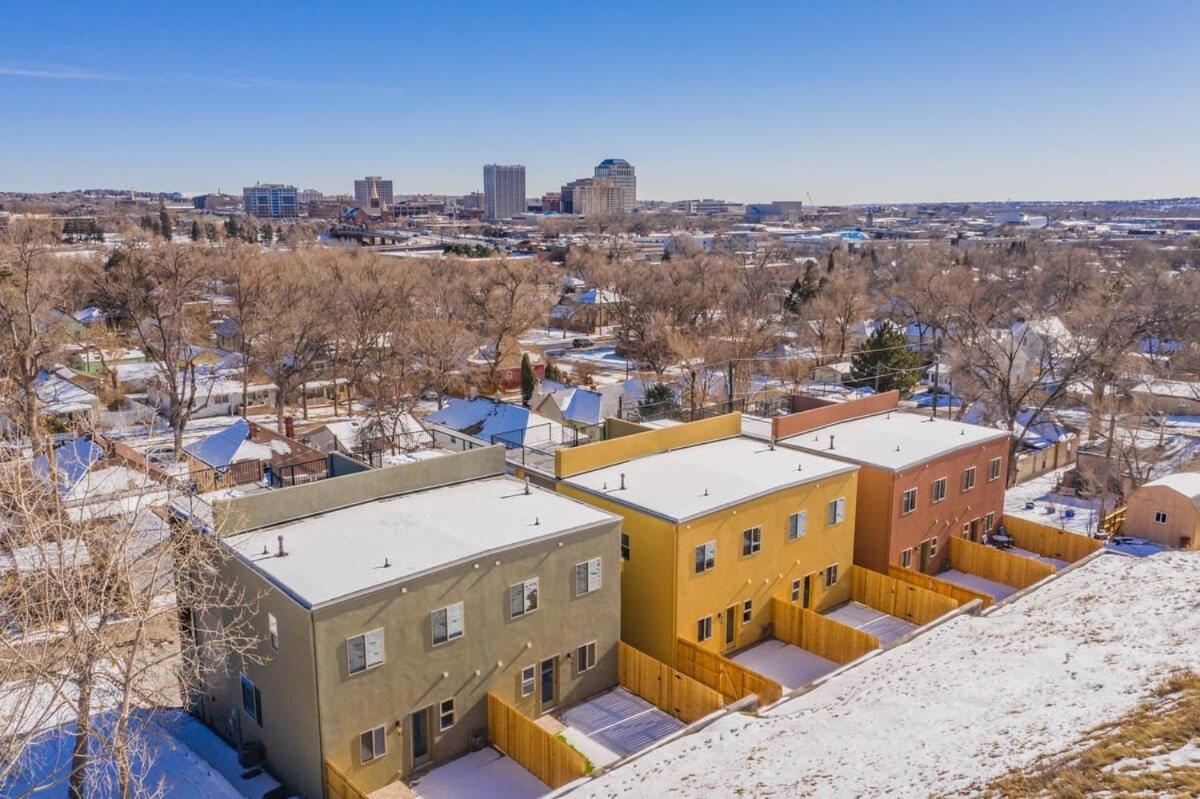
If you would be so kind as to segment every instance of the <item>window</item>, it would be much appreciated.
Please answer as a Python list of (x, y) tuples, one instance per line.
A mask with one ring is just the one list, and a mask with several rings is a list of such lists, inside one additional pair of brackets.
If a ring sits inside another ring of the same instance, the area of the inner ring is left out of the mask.
[(575, 596), (581, 596), (601, 588), (601, 558), (597, 557), (575, 565)]
[(839, 498), (831, 501), (828, 505), (827, 522), (830, 525), (841, 523), (845, 517), (845, 498)]
[(431, 615), (432, 629), (432, 644), (437, 645), (463, 636), (463, 603), (459, 602), (449, 606), (433, 611)]
[(802, 583), (801, 579), (794, 579), (791, 584), (791, 591), (790, 598), (793, 603), (800, 601), (801, 595), (801, 589)]
[(970, 539), (971, 527), (970, 521), (963, 524), (962, 528), (961, 537), (965, 539)]
[(901, 567), (907, 569), (911, 568), (912, 560), (912, 549), (909, 548), (902, 551), (900, 555), (900, 561)]
[(962, 482), (962, 491), (969, 491), (974, 487), (976, 475), (976, 467), (972, 466), (963, 471)]
[(902, 497), (902, 515), (911, 513), (917, 508), (917, 489), (913, 488), (905, 491)]
[(794, 540), (802, 537), (806, 534), (807, 524), (807, 511), (800, 511), (793, 514), (789, 517), (788, 531), (787, 536), (789, 540)]
[(629, 560), (631, 553), (630, 539), (628, 534), (622, 533), (621, 536), (620, 552), (622, 560)]
[(947, 478), (943, 476), (934, 481), (932, 485), (932, 503), (935, 504), (944, 500), (946, 496)]
[(838, 579), (838, 564), (832, 564), (824, 569), (824, 587), (829, 588), (836, 584)]
[(516, 618), (537, 610), (539, 606), (539, 581), (536, 577), (509, 587), (510, 618)]
[(1154, 519), (1155, 523), (1162, 524), (1166, 524), (1168, 517), (1166, 512), (1160, 511), (1156, 511), (1154, 514)]
[(360, 750), (361, 762), (365, 764), (384, 755), (386, 751), (386, 727), (382, 725), (360, 733)]
[(384, 663), (384, 630), (380, 628), (347, 639), (348, 669), (351, 676)]
[(268, 623), (268, 629), (271, 648), (275, 651), (279, 651), (279, 636), (277, 620), (273, 613), (267, 613)]
[(596, 664), (596, 642), (593, 641), (578, 647), (576, 651), (576, 667), (577, 673), (583, 673), (593, 668)]
[(994, 512), (990, 512), (986, 514), (984, 524), (984, 532), (990, 532), (993, 528), (994, 524), (995, 516)]
[(716, 541), (711, 541), (696, 547), (695, 552), (695, 574), (701, 574), (716, 567), (715, 563)]
[(748, 599), (743, 602), (742, 611), (742, 624), (747, 624), (751, 621), (753, 609), (753, 603), (751, 599)]
[(990, 482), (999, 478), (1001, 469), (1001, 458), (997, 457), (990, 460), (988, 470), (988, 481)]
[(938, 538), (934, 537), (929, 540), (929, 556), (932, 557), (936, 556), (938, 548)]
[(444, 731), (455, 725), (455, 701), (453, 697), (440, 702), (439, 707), (439, 731)]
[(261, 693), (254, 684), (245, 674), (240, 674), (242, 698), (242, 706), (243, 710), (249, 717), (253, 718), (258, 725), (262, 727)]
[(530, 696), (534, 691), (536, 674), (536, 665), (529, 665), (521, 669), (520, 679), (521, 677), (521, 697)]
[(707, 616), (697, 621), (697, 640), (700, 642), (706, 641), (712, 637), (712, 616)]
[(760, 526), (743, 531), (742, 550), (743, 556), (749, 556), (757, 553), (761, 551), (762, 541), (761, 542), (762, 532)]

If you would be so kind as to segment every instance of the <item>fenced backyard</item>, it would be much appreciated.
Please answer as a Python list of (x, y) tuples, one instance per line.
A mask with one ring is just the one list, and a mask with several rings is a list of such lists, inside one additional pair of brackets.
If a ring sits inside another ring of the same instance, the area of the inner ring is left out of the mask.
[(949, 559), (953, 569), (1019, 589), (1024, 589), (1055, 573), (1054, 565), (961, 538), (950, 538)]
[(620, 641), (618, 646), (619, 658), (618, 674), (620, 686), (683, 722), (689, 724), (723, 707), (727, 701), (722, 693)]
[(551, 788), (557, 788), (589, 773), (590, 765), (583, 754), (539, 725), (494, 693), (488, 692), (488, 737), (494, 747), (518, 763)]
[(677, 666), (680, 672), (717, 691), (731, 702), (752, 694), (757, 695), (759, 706), (770, 704), (782, 696), (783, 688), (779, 683), (740, 665), (717, 653), (711, 652), (683, 639), (677, 639)]
[(880, 646), (879, 639), (875, 636), (823, 616), (811, 610), (792, 605), (778, 598), (772, 598), (772, 634), (777, 639), (801, 648), (841, 665), (851, 662)]
[(1047, 557), (1072, 563), (1103, 548), (1103, 541), (1048, 525), (1027, 518), (1005, 514), (1002, 522), (1006, 533), (1012, 537), (1017, 547)]
[(961, 603), (953, 597), (858, 566), (851, 569), (852, 599), (886, 614), (907, 620), (917, 625), (922, 626), (956, 609)]
[(977, 591), (919, 572), (894, 566), (889, 566), (888, 576), (895, 579), (952, 599), (960, 606), (975, 600), (980, 600), (985, 608), (994, 603), (993, 596)]

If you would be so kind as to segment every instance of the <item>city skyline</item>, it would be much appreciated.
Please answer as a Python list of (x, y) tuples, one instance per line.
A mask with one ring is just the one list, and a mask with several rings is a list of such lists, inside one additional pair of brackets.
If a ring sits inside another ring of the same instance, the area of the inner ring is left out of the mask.
[[(396, 195), (481, 191), (481, 163), (525, 163), (530, 198), (555, 190), (610, 156), (637, 166), (639, 199), (810, 200), (820, 204), (939, 201), (1128, 199), (1196, 195), (1200, 189), (1200, 162), (1187, 156), (1200, 111), (1189, 99), (1200, 40), (1200, 6), (1166, 0), (1136, 9), (1113, 2), (880, 5), (865, 3), (764, 4), (751, 15), (721, 4), (599, 5), (576, 10), (533, 2), (516, 10), (479, 5), (453, 13), (438, 8), (382, 9), (333, 23), (318, 4), (298, 4), (290, 13), (212, 3), (200, 8), (127, 7), (124, 12), (89, 14), (84, 6), (53, 11), (4, 2), (6, 25), (0, 36), (0, 102), (15, 113), (0, 140), (14, 157), (0, 159), (0, 190), (34, 192), (98, 187), (200, 193), (270, 182), (350, 194), (355, 176), (382, 174), (394, 180)], [(502, 41), (514, 41), (510, 74), (523, 80), (490, 80), (466, 54)], [(364, 30), (405, 32), (394, 48), (374, 49), (371, 68), (345, 70)], [(561, 70), (546, 55), (567, 41), (582, 56)], [(343, 146), (366, 131), (390, 131), (387, 146)], [(621, 22), (621, 69), (607, 61), (613, 20)], [(409, 63), (439, 63), (437, 75), (415, 80)], [(252, 70), (241, 66), (250, 50), (262, 55)], [(266, 128), (277, 133), (257, 138), (248, 131)]]

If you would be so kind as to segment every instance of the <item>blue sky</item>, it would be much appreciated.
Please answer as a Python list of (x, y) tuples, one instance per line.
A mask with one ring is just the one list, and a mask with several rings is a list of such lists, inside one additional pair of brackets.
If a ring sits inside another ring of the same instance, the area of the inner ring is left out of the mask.
[(982, 199), (1127, 198), (1200, 194), (1200, 3), (1189, 0), (1130, 2), (982, 2), (673, 2), (285, 3), (0, 2), (0, 189), (37, 191), (98, 186), (193, 192), (231, 190), (262, 180), (348, 193), (356, 176), (380, 174), (394, 179), (397, 193), (479, 190), (483, 162), (525, 163), (530, 196), (585, 174), (604, 156), (624, 157), (638, 168), (640, 198), (718, 197), (747, 201), (811, 198), (818, 203)]

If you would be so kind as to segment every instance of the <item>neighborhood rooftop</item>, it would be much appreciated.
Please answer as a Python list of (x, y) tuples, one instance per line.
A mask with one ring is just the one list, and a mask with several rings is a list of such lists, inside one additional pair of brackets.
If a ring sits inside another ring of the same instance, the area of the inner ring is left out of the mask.
[[(891, 470), (899, 470), (918, 464), (952, 450), (1008, 437), (1007, 431), (911, 413), (891, 411), (842, 422), (800, 433), (782, 440), (786, 445)], [(831, 436), (834, 444), (830, 450)]]
[[(613, 518), (584, 504), (535, 487), (526, 492), (525, 482), (511, 477), (498, 476), (381, 499), (226, 538), (226, 543), (243, 559), (300, 602), (311, 607), (492, 552), (567, 533)], [(282, 534), (286, 556), (278, 557), (278, 538)]]
[(743, 437), (734, 437), (648, 455), (566, 478), (566, 484), (673, 521), (681, 521), (705, 515), (730, 505), (790, 487), (852, 471), (857, 467), (828, 458), (788, 449), (771, 449), (768, 443)]

